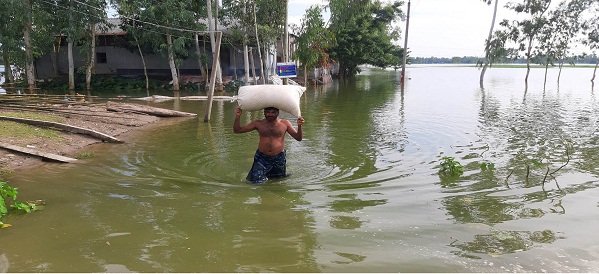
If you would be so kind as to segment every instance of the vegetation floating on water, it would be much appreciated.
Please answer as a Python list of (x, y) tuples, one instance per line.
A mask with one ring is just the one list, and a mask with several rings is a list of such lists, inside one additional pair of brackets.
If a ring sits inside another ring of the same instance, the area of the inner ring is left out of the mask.
[(438, 173), (442, 176), (451, 177), (458, 177), (462, 175), (464, 171), (463, 167), (458, 161), (453, 158), (455, 157), (444, 157), (442, 158), (441, 167)]
[(37, 204), (30, 202), (24, 202), (17, 200), (18, 189), (14, 187), (3, 181), (0, 181), (0, 229), (11, 226), (2, 222), (2, 218), (7, 215), (12, 211), (24, 213), (30, 213), (38, 209)]

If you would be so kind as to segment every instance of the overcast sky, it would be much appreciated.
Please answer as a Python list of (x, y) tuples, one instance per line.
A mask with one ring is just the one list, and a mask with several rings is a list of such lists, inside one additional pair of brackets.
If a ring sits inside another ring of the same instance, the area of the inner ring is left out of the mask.
[[(493, 10), (493, 6), (489, 6), (480, 0), (411, 0), (410, 23), (408, 37), (408, 46), (412, 57), (427, 57), (482, 56), (484, 52), (484, 42), (487, 37), (491, 22)], [(289, 23), (299, 23), (305, 11), (310, 5), (327, 3), (329, 1), (317, 0), (289, 0)], [(508, 12), (500, 7), (508, 1), (501, 1), (497, 19), (497, 24)], [(402, 22), (401, 30), (405, 30), (405, 22)], [(404, 10), (407, 10), (407, 0), (405, 0)], [(400, 44), (403, 48), (403, 39)], [(327, 14), (324, 20), (328, 20)]]

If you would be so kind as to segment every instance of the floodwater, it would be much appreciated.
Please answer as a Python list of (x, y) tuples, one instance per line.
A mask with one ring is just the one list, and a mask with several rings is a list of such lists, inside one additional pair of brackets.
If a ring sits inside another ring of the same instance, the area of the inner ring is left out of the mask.
[[(494, 68), (487, 73), (485, 90), (478, 88), (478, 69), (470, 67), (410, 67), (404, 92), (399, 89), (397, 71), (365, 71), (353, 81), (337, 82), (325, 87), (309, 88), (302, 100), (302, 110), (306, 121), (302, 143), (287, 137), (288, 167), (291, 177), (256, 186), (244, 182), (258, 141), (256, 133), (232, 134), (233, 103), (214, 102), (211, 123), (203, 123), (205, 101), (170, 101), (158, 106), (199, 113), (200, 118), (179, 120), (145, 130), (124, 144), (100, 144), (89, 149), (95, 156), (78, 164), (62, 165), (49, 163), (23, 174), (13, 174), (8, 183), (19, 187), (22, 200), (44, 199), (47, 204), (43, 210), (27, 215), (10, 215), (4, 221), (14, 226), (0, 230), (0, 270), (15, 272), (525, 272), (599, 272), (599, 103), (589, 81), (593, 69), (577, 68), (564, 69), (559, 87), (556, 82), (557, 69), (550, 70), (548, 86), (543, 90), (543, 69), (532, 70), (530, 88), (524, 92), (524, 69)], [(439, 177), (440, 162), (444, 156), (453, 157), (464, 166), (464, 174), (458, 178)], [(242, 123), (261, 116), (261, 112), (243, 114)], [(482, 163), (495, 168), (481, 170)]]

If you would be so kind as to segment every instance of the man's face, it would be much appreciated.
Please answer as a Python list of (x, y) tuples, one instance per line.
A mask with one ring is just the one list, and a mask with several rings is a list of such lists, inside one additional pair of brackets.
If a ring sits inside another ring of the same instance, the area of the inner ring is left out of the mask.
[(278, 109), (274, 108), (265, 108), (264, 111), (264, 115), (267, 120), (272, 121), (277, 119), (279, 113)]

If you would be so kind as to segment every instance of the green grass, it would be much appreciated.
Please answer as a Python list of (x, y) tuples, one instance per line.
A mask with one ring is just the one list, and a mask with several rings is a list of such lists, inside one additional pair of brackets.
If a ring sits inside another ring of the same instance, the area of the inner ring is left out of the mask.
[(92, 152), (87, 151), (83, 151), (78, 153), (75, 155), (75, 158), (80, 160), (85, 159), (87, 159), (95, 157), (95, 154)]
[(22, 118), (28, 119), (41, 120), (55, 122), (64, 123), (65, 119), (61, 117), (53, 115), (47, 114), (38, 113), (30, 112), (0, 112), (0, 116), (5, 116), (9, 117)]
[[(28, 125), (10, 121), (6, 121), (0, 120), (0, 138), (10, 137), (23, 139), (24, 138), (44, 138), (57, 139), (61, 138), (59, 133), (55, 130)], [(58, 122), (63, 122), (64, 118), (52, 115), (36, 113), (10, 112), (1, 112), (0, 115), (10, 117), (31, 119)]]
[(14, 173), (14, 171), (10, 169), (4, 168), (0, 168), (0, 180), (1, 180), (8, 177)]
[(16, 122), (8, 121), (0, 121), (0, 138), (10, 137), (23, 139), (24, 138), (35, 138), (39, 137), (44, 138), (57, 139), (61, 138), (59, 133), (55, 130), (43, 128), (39, 128), (34, 126), (22, 124)]

